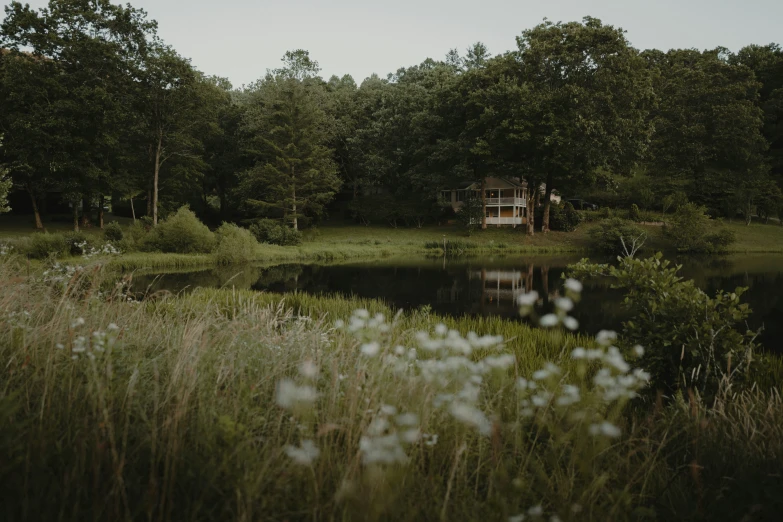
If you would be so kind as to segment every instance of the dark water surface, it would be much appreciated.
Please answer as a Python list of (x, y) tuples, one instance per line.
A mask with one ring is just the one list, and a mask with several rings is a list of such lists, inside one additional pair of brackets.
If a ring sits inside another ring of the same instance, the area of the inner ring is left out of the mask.
[[(434, 312), (457, 316), (467, 314), (498, 315), (511, 318), (519, 317), (514, 297), (532, 288), (544, 298), (542, 313), (551, 309), (550, 302), (562, 292), (562, 274), (568, 264), (578, 261), (579, 257), (567, 256), (506, 257), (474, 259), (398, 259), (335, 265), (287, 264), (270, 267), (222, 268), (195, 272), (135, 275), (134, 287), (138, 290), (165, 290), (177, 292), (201, 286), (213, 287), (228, 286), (283, 293), (297, 291), (318, 294), (338, 294), (381, 299), (393, 307), (407, 309), (430, 306)], [(681, 276), (695, 280), (697, 285), (711, 295), (720, 290), (733, 290), (739, 287), (750, 287), (743, 298), (754, 310), (749, 322), (749, 328), (766, 327), (760, 339), (768, 350), (783, 353), (783, 255), (738, 255), (700, 259), (677, 259), (683, 266)], [(603, 328), (619, 328), (625, 314), (621, 301), (622, 293), (597, 283), (586, 285), (582, 300), (573, 313), (580, 323), (580, 330), (593, 334)]]

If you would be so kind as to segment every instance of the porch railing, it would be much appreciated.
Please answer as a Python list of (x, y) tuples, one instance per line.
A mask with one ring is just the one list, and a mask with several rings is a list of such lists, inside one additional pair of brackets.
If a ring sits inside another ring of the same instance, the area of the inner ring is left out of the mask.
[(506, 197), (501, 198), (486, 198), (486, 205), (510, 205), (517, 206), (526, 207), (526, 201), (524, 198)]

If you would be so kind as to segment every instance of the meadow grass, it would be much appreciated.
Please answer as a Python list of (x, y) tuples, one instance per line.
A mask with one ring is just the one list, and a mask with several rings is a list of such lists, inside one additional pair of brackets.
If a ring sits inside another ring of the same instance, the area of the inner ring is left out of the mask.
[[(761, 520), (778, 514), (783, 451), (783, 408), (778, 389), (723, 393), (709, 406), (698, 399), (672, 398), (651, 405), (604, 397), (608, 390), (590, 380), (603, 365), (614, 365), (613, 392), (624, 374), (631, 382), (619, 387), (621, 396), (639, 383), (610, 350), (587, 338), (556, 330), (542, 330), (499, 318), (443, 318), (421, 309), (398, 314), (380, 301), (294, 294), (284, 296), (230, 289), (199, 289), (187, 295), (153, 295), (141, 302), (127, 297), (123, 282), (97, 265), (55, 273), (28, 273), (12, 260), (0, 264), (0, 355), (4, 362), (0, 384), (0, 463), (0, 516), (4, 520), (523, 520), (736, 520)], [(581, 345), (602, 355), (591, 364), (570, 354)], [(506, 338), (469, 337), (470, 331)]]

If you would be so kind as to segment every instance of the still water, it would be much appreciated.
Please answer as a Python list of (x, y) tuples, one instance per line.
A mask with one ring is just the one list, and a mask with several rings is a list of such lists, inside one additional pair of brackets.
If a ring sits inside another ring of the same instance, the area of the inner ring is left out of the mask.
[[(195, 272), (135, 275), (134, 288), (139, 291), (165, 290), (179, 292), (202, 286), (214, 287), (227, 286), (282, 293), (298, 291), (316, 294), (338, 294), (381, 299), (395, 308), (407, 309), (428, 306), (435, 312), (446, 315), (487, 314), (518, 318), (515, 297), (531, 289), (535, 290), (545, 299), (542, 313), (551, 309), (551, 303), (562, 291), (562, 275), (568, 264), (578, 261), (578, 257), (563, 256), (507, 257), (468, 259), (399, 259), (332, 265), (306, 264), (287, 264), (270, 267), (221, 268)], [(783, 255), (743, 255), (701, 259), (688, 258), (676, 260), (683, 265), (681, 275), (696, 282), (698, 286), (711, 295), (717, 291), (748, 287), (744, 297), (754, 311), (747, 326), (755, 330), (763, 325), (765, 329), (759, 341), (769, 350), (783, 353)], [(587, 283), (582, 300), (573, 313), (580, 323), (580, 330), (593, 334), (604, 327), (618, 329), (625, 316), (621, 293), (599, 282)]]

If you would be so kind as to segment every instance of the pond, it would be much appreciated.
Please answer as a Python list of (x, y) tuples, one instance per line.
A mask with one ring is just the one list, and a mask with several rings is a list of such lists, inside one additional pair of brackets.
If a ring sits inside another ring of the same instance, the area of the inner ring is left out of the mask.
[[(396, 259), (333, 265), (313, 264), (286, 264), (269, 267), (233, 267), (182, 273), (136, 274), (133, 287), (138, 291), (166, 290), (179, 293), (200, 286), (218, 287), (227, 285), (257, 290), (283, 293), (297, 291), (318, 294), (338, 294), (381, 299), (393, 307), (407, 309), (428, 306), (435, 312), (444, 315), (489, 314), (518, 319), (515, 297), (529, 289), (535, 289), (545, 299), (542, 313), (551, 309), (551, 303), (562, 291), (562, 275), (568, 264), (578, 261), (578, 256), (508, 256), (476, 259)], [(783, 255), (743, 255), (696, 259), (692, 258), (678, 259), (683, 265), (682, 276), (694, 280), (699, 287), (712, 295), (718, 290), (733, 290), (738, 287), (749, 287), (744, 297), (754, 311), (747, 325), (753, 329), (766, 327), (759, 341), (769, 350), (783, 354)], [(600, 283), (586, 284), (582, 300), (573, 313), (580, 323), (580, 330), (592, 334), (603, 328), (619, 329), (625, 314), (621, 301), (623, 294)]]

